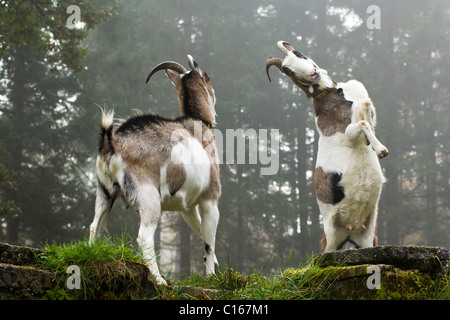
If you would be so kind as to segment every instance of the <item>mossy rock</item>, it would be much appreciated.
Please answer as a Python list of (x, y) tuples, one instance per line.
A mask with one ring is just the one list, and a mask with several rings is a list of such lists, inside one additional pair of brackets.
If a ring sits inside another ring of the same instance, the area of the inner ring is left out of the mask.
[[(41, 270), (36, 264), (36, 260), (44, 260), (57, 253), (45, 252), (24, 247), (17, 247), (4, 244), (0, 247), (0, 299), (160, 299), (279, 299), (286, 300), (301, 299), (336, 300), (349, 299), (353, 300), (436, 299), (450, 299), (449, 271), (450, 249), (435, 247), (388, 246), (333, 252), (314, 256), (305, 267), (297, 269), (287, 269), (280, 275), (268, 278), (258, 274), (244, 275), (231, 268), (220, 271), (213, 277), (192, 276), (190, 281), (174, 285), (169, 281), (169, 287), (155, 288), (145, 264), (132, 260), (124, 260), (122, 253), (117, 258), (99, 259), (56, 260), (56, 269)], [(83, 281), (81, 289), (67, 289), (66, 280), (68, 276), (65, 271), (71, 263), (80, 266)], [(71, 258), (74, 249), (65, 247)], [(87, 245), (86, 250), (93, 248)], [(113, 245), (114, 252), (118, 249)]]
[(137, 300), (150, 298), (154, 298), (157, 294), (156, 287), (152, 280), (146, 265), (139, 263), (133, 263), (112, 260), (99, 262), (93, 261), (85, 261), (81, 268), (81, 289), (69, 289), (66, 283), (67, 275), (60, 275), (60, 281), (51, 289), (46, 291), (42, 298), (46, 300), (78, 300), (82, 299), (97, 300)]
[[(318, 255), (314, 260), (315, 268), (320, 267), (315, 272), (320, 279), (326, 279), (327, 283), (326, 289), (320, 294), (320, 299), (381, 299), (385, 300), (396, 299), (420, 300), (425, 299), (450, 299), (449, 272), (450, 249), (437, 247), (387, 246), (335, 252)], [(380, 278), (375, 280), (375, 269)], [(376, 287), (374, 281), (378, 281), (378, 285)]]
[(321, 254), (315, 257), (315, 261), (322, 266), (327, 266), (372, 264), (381, 264), (392, 265), (403, 270), (418, 270), (432, 274), (446, 274), (449, 272), (450, 260), (450, 248), (434, 247), (408, 246), (381, 246), (354, 250), (346, 250)]
[[(450, 291), (448, 277), (441, 275), (435, 278), (426, 273), (421, 272), (417, 270), (402, 270), (389, 265), (358, 265), (356, 266), (329, 266), (318, 269), (314, 268), (314, 274), (306, 283), (304, 280), (305, 268), (297, 270), (293, 269), (287, 269), (282, 276), (294, 280), (297, 276), (299, 280), (296, 287), (302, 287), (303, 292), (309, 289), (311, 293), (316, 293), (309, 298), (324, 300), (394, 300), (402, 299), (405, 300), (418, 300), (444, 298), (449, 298)], [(370, 277), (374, 275), (370, 268), (376, 266), (380, 272), (380, 284), (378, 288), (375, 285)]]

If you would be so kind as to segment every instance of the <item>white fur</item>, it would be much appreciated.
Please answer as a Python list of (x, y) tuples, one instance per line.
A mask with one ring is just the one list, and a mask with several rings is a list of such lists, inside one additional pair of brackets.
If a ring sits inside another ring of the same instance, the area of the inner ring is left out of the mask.
[[(334, 251), (348, 237), (362, 247), (371, 247), (373, 244), (379, 199), (381, 192), (382, 185), (385, 181), (377, 155), (388, 150), (376, 138), (371, 128), (371, 123), (358, 118), (357, 113), (365, 117), (369, 117), (367, 112), (359, 113), (357, 109), (366, 99), (370, 99), (364, 86), (356, 80), (352, 80), (346, 83), (340, 83), (336, 86), (343, 89), (345, 98), (353, 103), (353, 113), (352, 122), (343, 133), (338, 132), (331, 136), (325, 136), (320, 133), (316, 167), (321, 167), (326, 172), (342, 172), (342, 178), (340, 185), (345, 189), (345, 198), (337, 204), (328, 204), (318, 201), (323, 220), (327, 243), (325, 251)], [(347, 228), (335, 228), (334, 223), (334, 215), (339, 211), (341, 222)], [(367, 145), (366, 138), (371, 142)], [(365, 230), (367, 224), (369, 229)], [(366, 220), (370, 217), (370, 221)]]
[[(215, 97), (216, 96), (212, 95), (207, 91), (208, 100), (211, 111), (214, 121), (214, 126), (216, 123), (216, 118), (217, 114), (215, 110)], [(213, 90), (214, 92), (214, 89)]]
[[(352, 145), (343, 133), (337, 133), (330, 137), (320, 136), (316, 167), (322, 167), (325, 172), (342, 172), (342, 178), (340, 185), (345, 189), (345, 198), (337, 204), (328, 204), (317, 201), (322, 215), (327, 242), (326, 251), (335, 251), (340, 244), (348, 237), (363, 247), (369, 247), (374, 245), (368, 242), (373, 241), (377, 207), (384, 179), (378, 159), (374, 151), (362, 141), (358, 144)], [(351, 226), (352, 230), (345, 228), (335, 228), (333, 218), (336, 212), (340, 212), (342, 224)], [(366, 238), (361, 232), (361, 227), (372, 213), (371, 220), (368, 224), (371, 229), (364, 232)]]
[(214, 267), (218, 264), (217, 259), (215, 253), (215, 246), (216, 230), (215, 226), (217, 226), (219, 219), (218, 203), (215, 201), (207, 201), (201, 200), (199, 204), (200, 208), (202, 224), (201, 225), (201, 232), (203, 236), (205, 243), (210, 244), (210, 251), (206, 252), (206, 262), (205, 260), (206, 268), (206, 275), (214, 274)]
[[(308, 85), (308, 83), (314, 83), (319, 85), (319, 89), (324, 89), (332, 86), (333, 81), (328, 75), (327, 71), (318, 67), (316, 63), (310, 58), (304, 59), (298, 57), (291, 51), (289, 51), (283, 61), (282, 66), (288, 68), (293, 71), (301, 83), (303, 83), (300, 79), (306, 80), (305, 85)], [(313, 89), (311, 85), (310, 90), (311, 94)], [(311, 75), (315, 73), (314, 72), (318, 73), (315, 75)]]
[(371, 144), (373, 149), (377, 155), (381, 157), (388, 153), (387, 149), (376, 137), (374, 131), (376, 124), (376, 116), (375, 109), (364, 85), (360, 82), (356, 80), (351, 80), (345, 83), (338, 83), (337, 88), (343, 89), (344, 96), (348, 101), (352, 101), (352, 123), (347, 129), (346, 134), (350, 141), (353, 141), (354, 137), (359, 136), (362, 130)]
[(102, 126), (103, 128), (107, 128), (113, 125), (114, 115), (114, 110), (106, 111), (105, 111), (102, 109), (101, 108), (103, 116), (102, 117)]
[[(210, 162), (207, 153), (196, 139), (192, 138), (187, 138), (173, 147), (171, 154), (171, 158), (161, 169), (161, 177), (160, 186), (162, 202), (162, 210), (179, 211), (185, 211), (196, 205), (201, 193), (206, 190), (209, 184), (210, 174)], [(182, 164), (184, 168), (186, 176), (186, 180), (174, 197), (171, 197), (168, 184), (166, 180), (167, 174), (167, 167), (170, 162), (177, 164)]]

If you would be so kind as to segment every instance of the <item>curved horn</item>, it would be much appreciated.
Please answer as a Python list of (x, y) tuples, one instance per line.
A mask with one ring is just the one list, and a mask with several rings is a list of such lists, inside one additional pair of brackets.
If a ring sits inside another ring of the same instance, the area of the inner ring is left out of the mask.
[(274, 65), (275, 66), (281, 71), (281, 70), (283, 59), (279, 58), (270, 58), (266, 63), (266, 72), (270, 82), (271, 82), (271, 79), (269, 73), (269, 68)]
[(152, 76), (157, 72), (161, 70), (169, 69), (176, 72), (180, 74), (183, 74), (187, 72), (187, 70), (180, 64), (176, 62), (170, 61), (165, 61), (167, 62), (163, 62), (154, 67), (148, 76), (146, 80), (146, 84)]
[(283, 52), (283, 54), (287, 56), (289, 51), (293, 51), (295, 50), (290, 43), (289, 43), (285, 41), (278, 41), (277, 44), (278, 48)]

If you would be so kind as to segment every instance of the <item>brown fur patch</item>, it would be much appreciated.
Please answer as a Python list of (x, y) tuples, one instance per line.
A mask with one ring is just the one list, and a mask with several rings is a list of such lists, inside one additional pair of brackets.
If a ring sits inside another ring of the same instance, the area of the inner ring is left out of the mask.
[(203, 192), (201, 196), (206, 200), (213, 200), (217, 201), (220, 197), (221, 193), (221, 187), (220, 178), (219, 167), (217, 163), (213, 163), (212, 165), (211, 163), (210, 174), (210, 178), (209, 187)]
[(314, 172), (314, 186), (317, 199), (324, 203), (332, 204), (336, 204), (340, 202), (345, 196), (343, 187), (339, 186), (339, 184), (342, 174), (335, 172), (324, 172), (323, 167), (317, 167)]
[[(318, 128), (324, 136), (331, 136), (338, 132), (344, 133), (347, 127), (351, 123), (352, 111), (352, 102), (345, 99), (343, 94), (339, 93), (337, 89), (333, 88), (326, 96), (319, 100), (314, 100), (314, 105), (317, 118), (318, 116), (317, 123)], [(295, 84), (304, 91), (308, 98), (310, 97), (319, 95), (323, 90), (319, 90), (317, 85), (313, 85), (313, 94), (309, 90), (309, 86), (302, 85), (295, 77), (291, 76), (290, 77)]]
[(330, 203), (330, 198), (329, 193), (330, 195), (329, 186), (329, 178), (328, 174), (325, 173), (321, 167), (319, 167), (315, 169), (313, 178), (315, 191), (317, 199), (324, 203)]
[(324, 136), (331, 136), (338, 132), (345, 133), (347, 126), (351, 123), (352, 111), (352, 102), (345, 99), (342, 95), (336, 92), (332, 92), (322, 99), (314, 102), (317, 119), (317, 124), (318, 128)]
[(320, 242), (321, 243), (322, 251), (323, 252), (324, 252), (327, 244), (326, 236), (324, 232)]
[(169, 192), (172, 197), (176, 194), (176, 193), (183, 185), (186, 179), (186, 173), (183, 165), (181, 164), (176, 164), (172, 162), (168, 162), (170, 163), (167, 166), (167, 174), (166, 179), (167, 183), (169, 186)]

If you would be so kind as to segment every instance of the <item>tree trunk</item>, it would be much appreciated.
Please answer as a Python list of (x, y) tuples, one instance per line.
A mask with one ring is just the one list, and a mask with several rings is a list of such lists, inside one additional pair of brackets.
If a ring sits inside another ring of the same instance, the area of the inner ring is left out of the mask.
[(179, 221), (180, 243), (180, 278), (183, 279), (190, 275), (190, 241), (191, 233), (190, 228), (184, 220), (180, 214), (179, 217)]
[[(23, 154), (24, 144), (22, 139), (25, 129), (25, 113), (26, 93), (25, 86), (27, 82), (26, 58), (30, 48), (23, 46), (20, 47), (16, 47), (10, 50), (12, 58), (10, 67), (12, 84), (9, 99), (12, 106), (11, 116), (12, 128), (18, 133), (14, 138), (14, 148), (10, 148), (9, 153), (10, 158), (7, 160), (9, 169), (18, 174), (18, 184), (16, 190), (7, 190), (5, 192), (7, 199), (12, 200), (20, 207), (20, 196), (21, 191), (20, 184), (23, 183), (22, 178), (23, 165), (25, 161)], [(19, 242), (19, 229), (20, 215), (15, 215), (8, 218), (7, 223), (6, 241), (13, 244)]]

